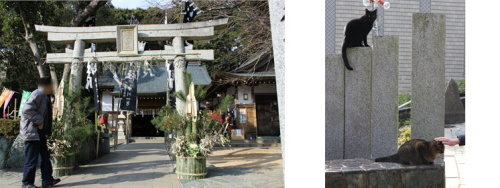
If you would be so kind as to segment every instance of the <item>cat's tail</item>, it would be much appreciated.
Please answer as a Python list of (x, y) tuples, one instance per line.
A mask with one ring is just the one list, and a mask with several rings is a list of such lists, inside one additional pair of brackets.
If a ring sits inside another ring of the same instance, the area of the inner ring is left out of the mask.
[(347, 47), (346, 43), (344, 42), (342, 46), (342, 56), (345, 66), (348, 70), (353, 70), (353, 68), (349, 65), (346, 53)]
[(375, 162), (399, 162), (399, 158), (398, 154), (395, 154), (390, 156), (384, 157), (383, 157), (375, 159)]

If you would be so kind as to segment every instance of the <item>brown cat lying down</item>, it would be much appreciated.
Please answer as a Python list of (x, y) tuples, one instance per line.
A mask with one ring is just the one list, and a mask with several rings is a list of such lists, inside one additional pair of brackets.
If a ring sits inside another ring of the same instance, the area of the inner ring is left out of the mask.
[(430, 142), (420, 139), (413, 139), (406, 142), (401, 146), (396, 154), (387, 157), (383, 157), (375, 159), (375, 162), (392, 162), (404, 164), (416, 165), (429, 164), (433, 164), (438, 155), (444, 153), (444, 144), (440, 141), (430, 141)]

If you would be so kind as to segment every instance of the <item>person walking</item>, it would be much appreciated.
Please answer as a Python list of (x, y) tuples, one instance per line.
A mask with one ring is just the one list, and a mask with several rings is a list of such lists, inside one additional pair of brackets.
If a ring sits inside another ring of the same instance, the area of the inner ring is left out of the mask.
[(22, 188), (37, 188), (34, 184), (36, 171), (36, 164), (37, 166), (39, 155), (41, 159), (41, 166), (40, 166), (42, 178), (42, 187), (45, 188), (56, 184), (60, 182), (60, 179), (55, 179), (52, 175), (53, 170), (50, 160), (50, 153), (47, 146), (47, 136), (51, 135), (52, 123), (52, 107), (51, 96), (53, 92), (53, 85), (50, 77), (43, 77), (38, 80), (38, 89), (32, 92), (29, 98), (24, 105), (21, 118), (20, 127), (20, 136), (25, 142), (25, 156), (24, 169), (22, 183)]

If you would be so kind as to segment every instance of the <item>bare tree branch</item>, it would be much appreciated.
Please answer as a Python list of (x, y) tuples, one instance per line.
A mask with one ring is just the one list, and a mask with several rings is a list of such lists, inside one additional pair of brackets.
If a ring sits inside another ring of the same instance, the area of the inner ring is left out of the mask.
[(109, 1), (107, 0), (91, 0), (87, 6), (83, 9), (78, 8), (76, 11), (77, 14), (73, 18), (71, 22), (71, 24), (73, 27), (78, 26), (82, 26), (85, 20), (90, 16), (94, 14), (95, 14), (96, 11), (103, 6)]

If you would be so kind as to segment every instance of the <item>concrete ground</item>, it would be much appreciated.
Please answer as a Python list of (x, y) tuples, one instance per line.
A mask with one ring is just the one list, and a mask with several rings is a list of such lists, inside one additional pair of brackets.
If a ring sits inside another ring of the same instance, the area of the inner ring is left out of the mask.
[[(115, 187), (125, 188), (130, 187), (165, 187), (169, 188), (186, 187), (284, 187), (281, 154), (280, 148), (259, 149), (259, 148), (230, 148), (218, 149), (207, 159), (208, 177), (202, 180), (177, 180), (174, 171), (175, 162), (170, 160), (165, 150), (163, 143), (139, 142), (119, 146), (117, 151), (113, 151), (109, 154), (93, 161), (90, 164), (82, 166), (79, 170), (74, 171), (73, 175), (61, 177), (62, 181), (55, 187), (104, 187), (108, 188)], [(20, 187), (22, 176), (22, 169), (0, 169), (0, 187), (5, 188)], [(37, 173), (36, 185), (41, 186), (39, 169)]]
[[(445, 165), (446, 187), (449, 188), (464, 188), (466, 184), (465, 177), (466, 177), (465, 170), (466, 160), (465, 162), (466, 150), (466, 146), (461, 146), (455, 145), (457, 146), (445, 146), (445, 151), (444, 155)], [(465, 122), (460, 124), (456, 124), (448, 125), (445, 129), (445, 137), (457, 138), (455, 136), (465, 133)]]

